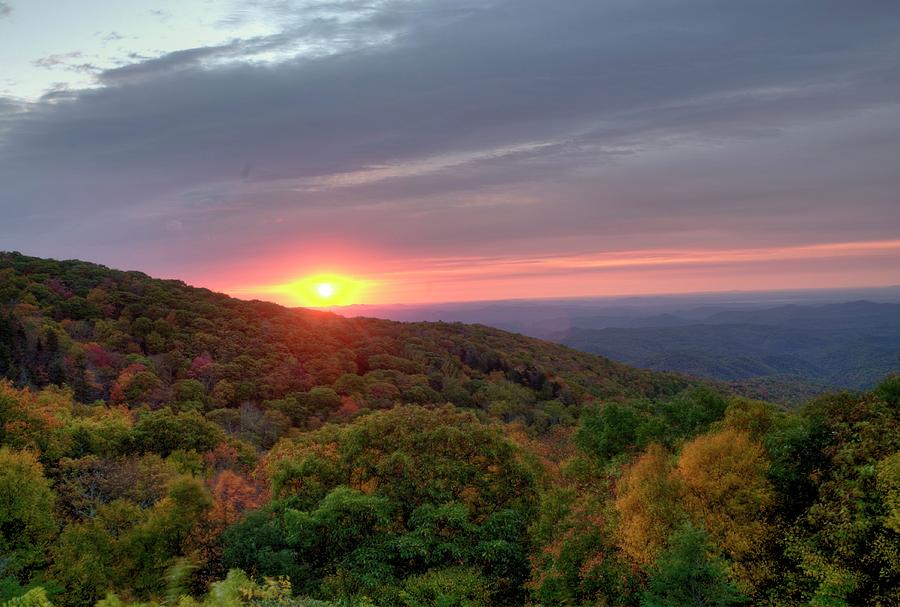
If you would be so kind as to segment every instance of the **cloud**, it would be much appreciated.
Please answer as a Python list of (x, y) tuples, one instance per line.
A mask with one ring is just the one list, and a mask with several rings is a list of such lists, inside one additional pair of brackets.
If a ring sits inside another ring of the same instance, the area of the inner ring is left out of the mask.
[(169, 267), (188, 254), (216, 260), (284, 248), (296, 238), (348, 241), (377, 249), (445, 255), (462, 246), (479, 254), (571, 253), (603, 246), (627, 248), (694, 244), (768, 246), (881, 239), (900, 230), (895, 194), (900, 185), (892, 160), (900, 153), (900, 42), (896, 37), (900, 4), (868, 1), (865, 9), (836, 1), (730, 3), (658, 0), (578, 1), (499, 0), (492, 2), (256, 2), (246, 8), (267, 11), (285, 27), (276, 34), (163, 54), (99, 73), (97, 88), (55, 94), (0, 122), (0, 209), (7, 218), (0, 240), (66, 255), (111, 256), (120, 251), (137, 261)]
[(207, 47), (199, 47), (171, 52), (158, 57), (132, 63), (123, 66), (102, 71), (98, 76), (98, 80), (104, 84), (112, 84), (164, 76), (177, 71), (200, 66), (203, 61), (218, 57), (232, 56), (239, 52), (240, 43), (234, 42), (229, 44)]
[(79, 50), (73, 52), (47, 55), (32, 62), (35, 67), (46, 69), (62, 69), (75, 72), (90, 73), (97, 73), (101, 71), (97, 66), (91, 63), (80, 61), (83, 55)]
[(9, 2), (4, 1), (0, 0), (0, 19), (10, 16), (12, 12), (12, 7)]

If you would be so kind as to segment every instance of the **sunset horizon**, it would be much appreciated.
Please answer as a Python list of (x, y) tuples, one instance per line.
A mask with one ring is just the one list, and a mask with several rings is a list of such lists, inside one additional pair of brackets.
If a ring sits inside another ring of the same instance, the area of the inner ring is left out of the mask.
[[(896, 286), (900, 281), (895, 269), (900, 266), (900, 245), (899, 241), (840, 243), (787, 248), (704, 251), (643, 251), (560, 258), (522, 259), (443, 259), (409, 264), (422, 270), (352, 272), (339, 270), (324, 272), (357, 283), (353, 297), (341, 303), (310, 300), (285, 289), (293, 282), (314, 279), (323, 272), (301, 275), (287, 275), (289, 279), (282, 283), (251, 285), (229, 282), (215, 283), (215, 288), (236, 297), (257, 296), (279, 303), (323, 307), (359, 304), (419, 304), (510, 299), (541, 299), (738, 291), (765, 291), (795, 289), (831, 289)], [(773, 262), (778, 264), (778, 275), (773, 276), (770, 269)]]
[[(43, 1), (12, 3), (0, 18), (0, 43), (16, 47), (0, 87), (0, 172), (6, 221), (0, 227), (1, 248), (54, 258), (75, 257), (181, 279), (231, 294), (295, 305), (326, 305), (325, 298), (287, 286), (322, 273), (356, 281), (338, 303), (399, 303), (741, 289), (857, 287), (900, 283), (897, 142), (896, 40), (890, 22), (846, 8), (822, 10), (815, 28), (800, 7), (782, 7), (777, 28), (764, 5), (712, 12), (699, 1), (682, 9), (581, 2), (547, 14), (538, 2), (514, 6), (498, 1), (462, 7), (422, 0), (408, 6), (263, 2), (249, 5), (182, 3), (153, 8), (135, 3), (97, 12), (92, 20), (69, 6), (57, 9), (70, 27), (58, 37), (30, 36), (44, 15)], [(632, 27), (634, 36), (617, 36), (618, 27)], [(718, 58), (734, 47), (733, 65)]]
[(900, 600), (900, 0), (0, 0), (0, 607), (886, 607)]
[[(212, 264), (200, 271), (180, 270), (175, 273), (147, 266), (128, 268), (154, 276), (176, 279), (245, 299), (261, 299), (288, 306), (311, 307), (335, 307), (364, 304), (381, 305), (416, 304), (517, 299), (555, 299), (741, 291), (749, 292), (806, 289), (844, 289), (897, 286), (900, 282), (896, 270), (900, 265), (900, 240), (817, 244), (809, 246), (710, 250), (702, 251), (652, 250), (523, 259), (497, 258), (454, 258), (423, 260), (387, 260), (366, 270), (350, 259), (341, 267), (318, 261), (315, 256), (293, 263), (282, 258), (257, 267), (240, 264), (237, 269)], [(315, 285), (341, 283), (339, 291), (325, 298), (314, 293)], [(117, 265), (100, 257), (91, 260), (112, 267)], [(236, 278), (234, 274), (245, 274), (247, 278)]]
[[(340, 267), (317, 261), (315, 257), (292, 264), (281, 258), (260, 268), (241, 266), (238, 271), (249, 278), (235, 278), (235, 270), (214, 265), (200, 272), (182, 271), (171, 273), (148, 267), (130, 268), (157, 277), (176, 279), (243, 299), (260, 299), (288, 306), (327, 308), (360, 305), (422, 304), (529, 299), (560, 299), (725, 292), (736, 291), (751, 292), (808, 289), (846, 289), (900, 286), (896, 270), (900, 265), (900, 240), (888, 240), (760, 249), (753, 248), (698, 251), (657, 250), (525, 259), (493, 258), (384, 261), (373, 269), (361, 270), (362, 264), (350, 261)], [(338, 283), (342, 287), (325, 298), (314, 292), (316, 285)], [(116, 266), (105, 259), (92, 259), (99, 264)], [(774, 276), (771, 270), (773, 263), (778, 269)]]

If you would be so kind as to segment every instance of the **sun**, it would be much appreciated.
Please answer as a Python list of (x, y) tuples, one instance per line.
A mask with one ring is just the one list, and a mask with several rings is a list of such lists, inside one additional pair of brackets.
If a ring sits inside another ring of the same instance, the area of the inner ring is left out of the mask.
[(319, 283), (316, 287), (316, 291), (319, 296), (325, 299), (329, 299), (333, 296), (335, 292), (334, 285), (328, 282)]
[(343, 306), (358, 303), (361, 295), (370, 282), (335, 273), (320, 273), (301, 278), (294, 281), (277, 286), (278, 292), (287, 294), (295, 305), (306, 307), (332, 307)]

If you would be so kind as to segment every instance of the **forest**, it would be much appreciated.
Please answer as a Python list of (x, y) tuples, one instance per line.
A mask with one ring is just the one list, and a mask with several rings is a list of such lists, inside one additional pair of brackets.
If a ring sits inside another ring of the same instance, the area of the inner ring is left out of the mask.
[(679, 372), (728, 382), (731, 389), (748, 396), (792, 404), (829, 390), (844, 389), (869, 390), (885, 376), (900, 371), (897, 346), (900, 341), (900, 303), (848, 302), (813, 305), (787, 305), (749, 309), (695, 311), (693, 318), (688, 319), (672, 315), (638, 320), (635, 327), (623, 328), (606, 327), (590, 329), (591, 318), (574, 320), (584, 326), (574, 326), (557, 336), (555, 340), (578, 349), (607, 356), (638, 367)]
[(789, 408), (733, 394), (720, 384), (675, 374), (643, 370), (551, 343), (478, 325), (396, 322), (281, 307), (79, 261), (58, 261), (0, 252), (0, 606), (233, 607), (396, 607), (761, 605), (900, 606), (900, 376), (885, 376), (873, 390), (830, 393)]

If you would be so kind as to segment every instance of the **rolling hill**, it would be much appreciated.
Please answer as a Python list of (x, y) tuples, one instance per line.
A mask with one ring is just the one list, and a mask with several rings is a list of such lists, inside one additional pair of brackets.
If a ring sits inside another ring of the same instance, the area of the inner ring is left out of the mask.
[(575, 319), (574, 326), (554, 337), (557, 341), (578, 349), (604, 355), (639, 367), (677, 372), (731, 382), (738, 386), (769, 385), (772, 391), (765, 395), (774, 399), (797, 392), (801, 395), (838, 388), (868, 390), (885, 375), (900, 371), (900, 304), (857, 301), (845, 303), (820, 305), (790, 305), (750, 310), (731, 310), (708, 313), (699, 320), (687, 314), (680, 317), (669, 315), (665, 324), (654, 322), (654, 318), (643, 319), (644, 327), (590, 329), (591, 319)]
[[(78, 261), (53, 261), (3, 252), (0, 256), (0, 606), (5, 607), (339, 607), (509, 607), (600, 604), (627, 607), (694, 603), (728, 605), (808, 605), (826, 597), (834, 604), (889, 605), (900, 600), (896, 555), (900, 549), (900, 380), (888, 377), (869, 393), (822, 396), (794, 411), (739, 397), (699, 380), (633, 367), (571, 348), (482, 326), (353, 318), (232, 298), (186, 285)], [(766, 340), (729, 316), (720, 323), (732, 346)], [(732, 373), (759, 372), (757, 361), (709, 361)], [(798, 333), (783, 343), (822, 347)], [(638, 340), (631, 347), (649, 357), (653, 343)]]
[(725, 382), (731, 390), (748, 396), (794, 405), (812, 396), (836, 389), (868, 390), (888, 373), (900, 372), (900, 291), (895, 287), (880, 288), (791, 291), (751, 293), (719, 293), (560, 300), (547, 300), (392, 306), (353, 306), (339, 312), (346, 315), (361, 313), (397, 320), (447, 320), (480, 323), (564, 344), (643, 368), (680, 373)]
[(359, 409), (382, 408), (396, 403), (449, 402), (462, 406), (490, 408), (492, 403), (508, 402), (507, 420), (522, 415), (531, 423), (551, 424), (559, 418), (573, 420), (584, 403), (598, 399), (672, 396), (692, 383), (675, 375), (641, 370), (562, 346), (482, 326), (439, 323), (404, 323), (362, 318), (347, 319), (332, 313), (293, 309), (258, 301), (243, 301), (171, 280), (157, 280), (136, 272), (123, 272), (84, 262), (43, 260), (12, 253), (0, 254), (0, 375), (20, 385), (40, 387), (50, 384), (69, 384), (80, 402), (99, 400), (152, 407), (189, 397), (209, 408), (229, 408), (247, 404), (283, 409), (295, 425), (317, 424)]

